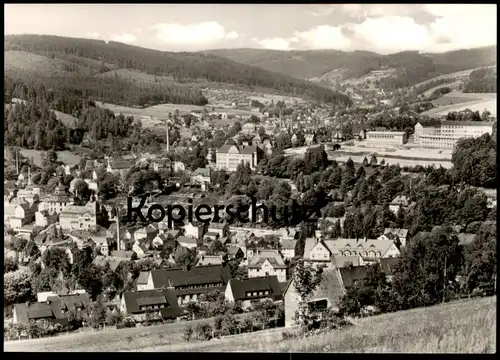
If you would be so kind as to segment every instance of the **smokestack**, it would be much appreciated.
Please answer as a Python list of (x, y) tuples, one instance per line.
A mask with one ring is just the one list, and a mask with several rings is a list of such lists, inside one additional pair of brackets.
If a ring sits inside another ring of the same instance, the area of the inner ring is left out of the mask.
[(30, 171), (30, 167), (28, 164), (28, 185), (31, 185), (31, 176)]

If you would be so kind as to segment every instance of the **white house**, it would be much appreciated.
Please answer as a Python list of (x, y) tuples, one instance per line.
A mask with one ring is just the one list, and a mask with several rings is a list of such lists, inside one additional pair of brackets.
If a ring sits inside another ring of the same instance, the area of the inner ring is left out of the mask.
[(277, 250), (257, 250), (257, 253), (249, 260), (248, 269), (248, 278), (271, 276), (276, 275), (279, 282), (286, 282), (286, 273), (287, 267), (284, 262), (281, 256)]
[(203, 237), (204, 227), (202, 224), (198, 225), (193, 225), (192, 223), (188, 223), (184, 228), (184, 232), (185, 236), (192, 237), (197, 239), (201, 239)]

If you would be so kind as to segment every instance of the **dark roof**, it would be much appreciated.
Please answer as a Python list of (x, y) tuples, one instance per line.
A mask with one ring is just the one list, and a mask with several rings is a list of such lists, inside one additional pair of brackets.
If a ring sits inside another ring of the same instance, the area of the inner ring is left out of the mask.
[(351, 287), (354, 283), (364, 279), (364, 278), (366, 274), (366, 267), (364, 266), (354, 266), (352, 267), (348, 267), (337, 269), (340, 271), (340, 275), (342, 279), (343, 284), (345, 288)]
[(333, 303), (337, 303), (340, 299), (345, 293), (345, 289), (341, 282), (339, 278), (339, 274), (336, 269), (324, 269), (321, 276), (321, 281), (315, 289), (312, 295), (311, 300), (326, 298), (330, 299)]
[(269, 290), (270, 292), (269, 298), (271, 296), (274, 300), (278, 300), (282, 299), (282, 288), (278, 281), (277, 276), (269, 276), (263, 277), (250, 278), (243, 280), (236, 279), (232, 279), (229, 281), (233, 294), (235, 300), (248, 300), (263, 296), (252, 296), (250, 297), (246, 296), (246, 292), (262, 291)]
[(70, 311), (78, 307), (86, 307), (90, 302), (90, 295), (86, 293), (81, 294), (75, 294), (69, 295), (48, 297), (46, 302), (35, 302), (30, 304), (24, 303), (14, 305), (14, 310), (16, 314), (18, 322), (23, 323), (28, 323), (30, 319), (65, 319), (67, 313), (63, 313), (63, 311)]
[(399, 263), (400, 258), (383, 258), (379, 260), (380, 262), (381, 271), (387, 275), (392, 275), (394, 266)]
[(199, 285), (223, 282), (224, 286), (228, 282), (230, 275), (229, 268), (218, 265), (209, 265), (207, 266), (194, 267), (187, 271), (180, 269), (165, 269), (153, 270), (151, 271), (153, 282), (155, 288), (184, 286), (191, 285)]
[(171, 289), (164, 289), (160, 290), (155, 290), (133, 291), (127, 291), (123, 293), (123, 297), (126, 304), (127, 311), (132, 314), (142, 312), (139, 310), (139, 306), (150, 305), (161, 305), (161, 304), (174, 307), (178, 307), (176, 293)]
[(177, 306), (178, 307), (169, 307), (161, 308), (160, 310), (160, 314), (163, 319), (171, 319), (176, 318), (182, 316), (186, 313), (186, 310), (181, 307)]

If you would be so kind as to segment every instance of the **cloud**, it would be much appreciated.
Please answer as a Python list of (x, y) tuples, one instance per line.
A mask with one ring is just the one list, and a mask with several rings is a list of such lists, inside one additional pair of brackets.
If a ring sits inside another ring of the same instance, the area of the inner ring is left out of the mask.
[[(289, 50), (293, 44), (294, 49), (370, 50), (382, 53), (391, 53), (409, 50), (418, 50), (424, 52), (442, 52), (459, 49), (495, 45), (497, 41), (496, 36), (496, 10), (495, 5), (476, 5), (472, 4), (462, 5), (435, 4), (429, 5), (396, 5), (374, 4), (368, 5), (351, 4), (347, 5), (334, 5), (329, 8), (338, 8), (352, 20), (341, 25), (333, 26), (326, 23), (312, 27), (304, 31), (295, 31), (292, 38), (282, 37), (259, 39), (253, 40), (263, 48)], [(416, 12), (424, 13), (429, 20), (422, 23), (416, 22)], [(328, 13), (328, 8), (322, 8), (322, 14)]]
[(286, 39), (278, 37), (274, 37), (276, 38), (269, 38), (259, 39), (255, 38), (251, 39), (256, 43), (259, 44), (262, 48), (266, 49), (281, 50), (291, 50), (290, 46), (291, 42), (295, 42), (297, 40), (296, 38)]
[(112, 41), (124, 43), (132, 43), (136, 41), (137, 41), (137, 37), (135, 35), (128, 33), (123, 33), (121, 34), (112, 34), (110, 38)]
[(140, 28), (134, 28), (133, 31), (134, 33), (138, 33), (138, 34), (142, 32), (142, 29)]
[(233, 40), (238, 38), (239, 36), (239, 34), (237, 32), (233, 31), (231, 32), (227, 34), (226, 34), (225, 38), (229, 40)]
[(344, 35), (340, 27), (325, 25), (319, 25), (307, 31), (294, 33), (295, 38), (304, 43), (304, 46), (314, 49), (348, 49), (351, 45), (351, 40)]
[(170, 23), (159, 23), (151, 27), (156, 33), (156, 37), (165, 44), (188, 45), (197, 45), (214, 43), (225, 39), (232, 40), (240, 36), (234, 31), (227, 33), (224, 27), (217, 22), (213, 21), (195, 24), (185, 25)]
[(100, 33), (96, 32), (91, 32), (93, 33), (86, 33), (85, 36), (84, 34), (85, 38), (94, 39), (100, 39), (101, 37)]

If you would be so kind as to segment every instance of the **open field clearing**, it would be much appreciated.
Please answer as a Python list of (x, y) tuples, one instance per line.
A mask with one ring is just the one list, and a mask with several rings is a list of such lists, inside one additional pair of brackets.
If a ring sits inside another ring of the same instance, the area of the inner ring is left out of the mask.
[[(401, 167), (406, 166), (414, 166), (418, 165), (425, 166), (433, 165), (438, 168), (441, 166), (448, 169), (452, 167), (451, 161), (439, 160), (408, 159), (385, 157), (376, 155), (379, 164), (381, 160), (384, 159), (385, 163), (389, 165), (394, 165), (399, 164)], [(362, 163), (365, 156), (361, 156), (353, 155), (345, 156), (341, 155), (337, 157), (333, 157), (336, 161), (341, 162), (346, 162), (350, 158), (356, 163)], [(366, 156), (369, 162), (371, 156)]]
[(433, 105), (438, 105), (438, 107), (422, 113), (422, 115), (435, 116), (441, 116), (453, 111), (461, 111), (467, 108), (473, 111), (479, 111), (481, 112), (486, 109), (491, 112), (492, 116), (496, 116), (496, 101), (497, 93), (463, 93), (458, 91), (454, 91), (436, 100), (432, 101)]
[[(369, 159), (373, 153), (380, 160), (385, 157), (387, 162), (394, 164), (396, 159), (403, 166), (402, 160), (406, 166), (408, 161), (420, 163), (420, 159), (425, 164), (431, 163), (435, 161), (439, 164), (443, 162), (451, 164), (452, 150), (448, 149), (433, 149), (414, 147), (410, 148), (405, 146), (369, 144), (365, 141), (355, 141), (349, 144), (341, 144), (341, 149), (336, 152), (340, 157), (344, 156), (351, 157), (353, 161), (357, 162), (356, 158), (361, 158), (360, 163), (365, 156)], [(304, 155), (308, 148), (307, 146), (286, 149), (284, 154), (293, 155)]]
[(451, 89), (457, 89), (462, 82), (463, 81), (454, 81), (456, 82), (445, 84), (439, 85), (430, 89), (421, 94), (427, 97), (431, 95), (434, 91), (438, 89), (443, 88), (449, 87)]
[[(170, 104), (168, 103), (149, 107), (141, 109), (142, 108), (134, 108), (99, 102), (95, 103), (100, 107), (105, 108), (115, 113), (121, 113), (126, 116), (134, 116), (135, 119), (141, 121), (143, 126), (148, 127), (158, 126), (155, 124), (162, 124), (161, 119), (167, 119), (169, 113), (174, 114), (177, 109), (180, 115), (185, 115), (197, 110), (201, 111), (205, 108), (210, 112), (212, 112), (212, 106), (207, 105), (206, 107), (196, 105), (174, 104)], [(238, 109), (218, 107), (214, 107), (215, 112), (224, 112), (230, 114), (242, 116), (259, 115), (259, 113), (255, 112)], [(233, 120), (220, 121), (222, 122), (231, 123), (235, 122)]]
[(194, 325), (198, 321), (138, 328), (82, 333), (50, 338), (4, 342), (4, 351), (29, 351), (33, 352), (54, 351), (137, 351), (160, 352), (164, 351), (281, 352), (311, 352), (404, 353), (496, 353), (496, 297), (488, 297), (461, 301), (429, 307), (353, 320), (355, 326), (305, 338), (282, 340), (282, 332), (295, 330), (271, 330), (202, 342), (185, 343), (181, 338), (182, 330), (188, 324)]
[(221, 351), (225, 352), (238, 351), (269, 352), (315, 352), (375, 353), (379, 352), (392, 353), (496, 353), (496, 297), (468, 300), (430, 307), (354, 320), (355, 326), (345, 329), (302, 339), (282, 340), (279, 336), (279, 331), (255, 336), (248, 334), (243, 341), (239, 338), (225, 339), (189, 345), (179, 346), (149, 347), (143, 351)]
[(294, 97), (288, 96), (284, 96), (271, 94), (267, 94), (263, 96), (249, 96), (250, 99), (258, 101), (264, 103), (274, 101), (275, 103), (279, 101), (283, 101), (288, 104), (292, 104), (295, 102), (293, 101), (301, 102), (305, 101), (301, 98)]
[[(206, 319), (157, 325), (146, 327), (139, 327), (122, 329), (118, 330), (113, 327), (98, 331), (96, 330), (86, 330), (76, 333), (60, 335), (54, 337), (4, 342), (4, 351), (48, 352), (51, 351), (91, 352), (98, 351), (132, 351), (153, 346), (184, 346), (185, 342), (182, 337), (184, 328), (191, 326), (194, 328), (200, 323), (205, 323), (209, 322), (213, 327), (213, 318), (211, 319)], [(237, 315), (238, 318), (249, 316), (248, 314)]]
[[(81, 157), (67, 150), (63, 151), (57, 151), (58, 160), (62, 162), (67, 165), (73, 166), (74, 165), (79, 164)], [(35, 165), (42, 168), (42, 151), (33, 150), (29, 149), (20, 149), (20, 154), (28, 159), (32, 158)]]
[[(472, 69), (464, 70), (452, 73), (446, 74), (427, 80), (416, 85), (414, 86), (420, 86), (428, 83), (435, 80), (447, 79), (450, 78), (456, 78), (454, 77), (468, 79), (470, 73), (476, 70), (483, 68), (484, 67), (479, 67), (481, 68), (476, 68)], [(492, 67), (496, 67), (494, 66), (487, 66), (486, 68)]]

